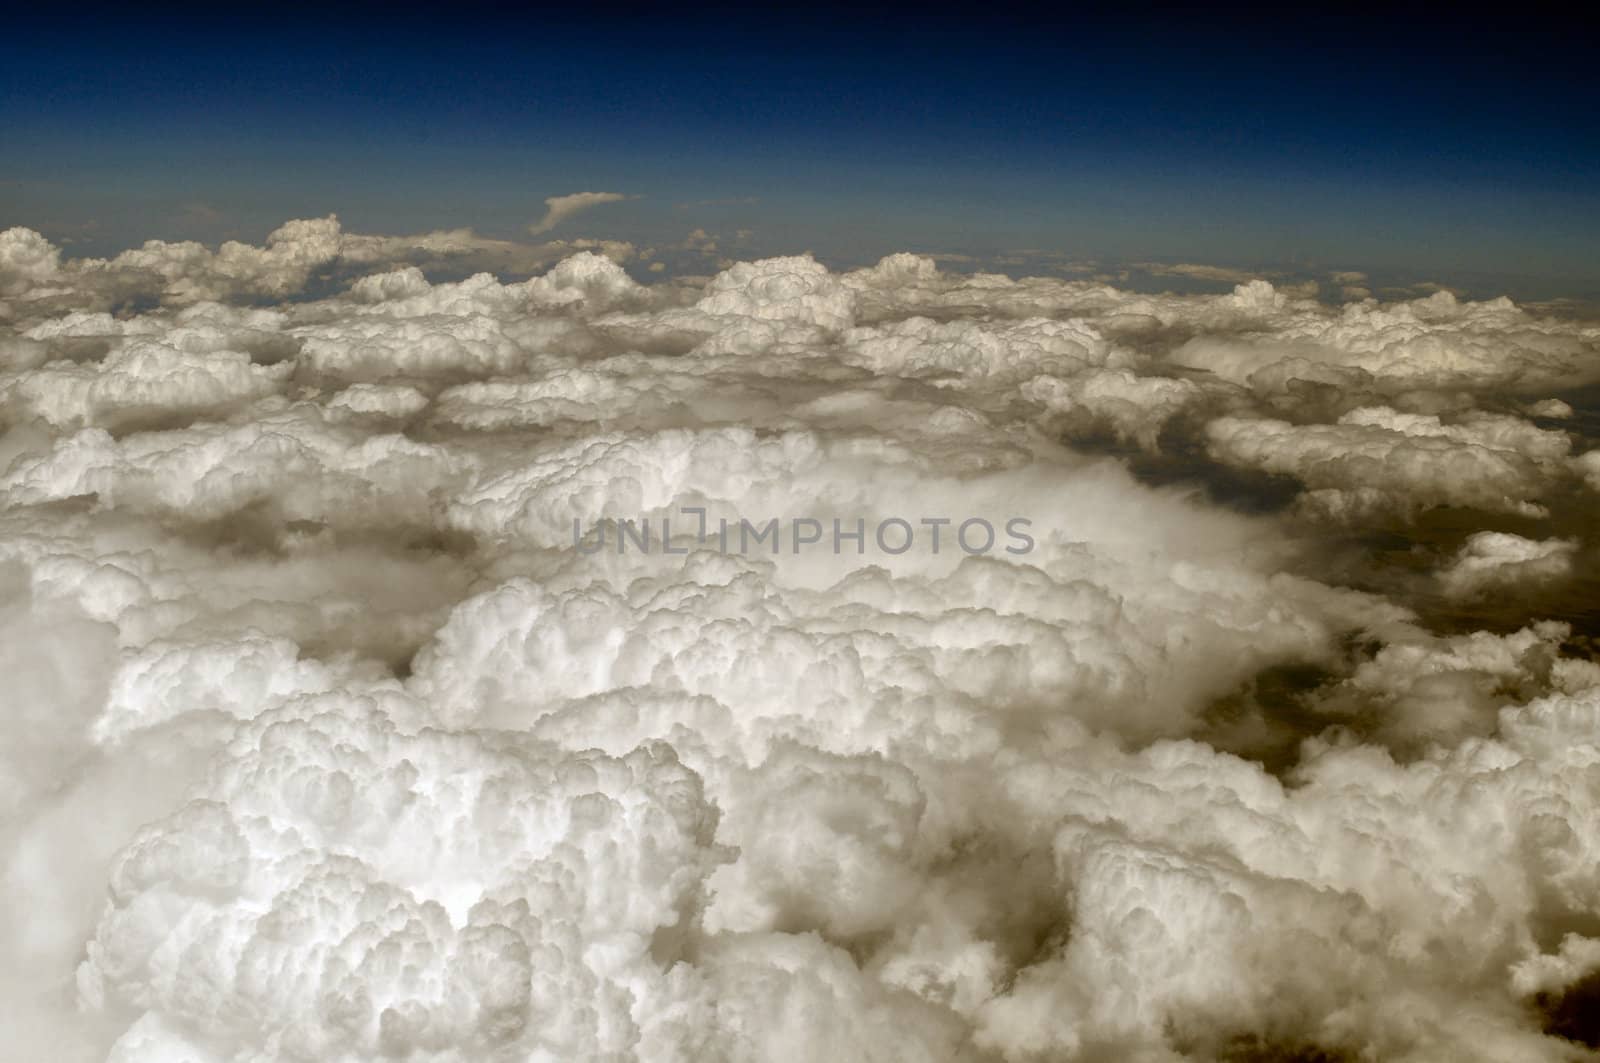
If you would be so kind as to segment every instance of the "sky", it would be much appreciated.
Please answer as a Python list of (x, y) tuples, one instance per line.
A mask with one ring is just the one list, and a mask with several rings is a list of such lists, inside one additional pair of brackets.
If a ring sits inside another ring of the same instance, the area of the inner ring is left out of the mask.
[(357, 8), (336, 18), (302, 11), (258, 19), (191, 12), (28, 17), (0, 43), (0, 225), (29, 225), (77, 254), (110, 254), (149, 238), (258, 241), (286, 218), (338, 215), (349, 230), (394, 232), (469, 226), (488, 235), (515, 235), (542, 214), (544, 198), (587, 189), (635, 197), (588, 215), (579, 235), (661, 244), (693, 230), (746, 231), (757, 253), (810, 252), (847, 266), (897, 250), (991, 256), (1028, 249), (1076, 259), (1357, 268), (1538, 297), (1600, 294), (1600, 121), (1579, 35), (1544, 23), (1481, 28), (1418, 20), (1261, 22), (1245, 29), (1167, 13), (1115, 19), (1063, 14), (1044, 23), (1010, 15), (711, 12), (671, 17), (612, 7), (603, 15), (510, 15), (467, 6), (444, 28), (395, 9)]

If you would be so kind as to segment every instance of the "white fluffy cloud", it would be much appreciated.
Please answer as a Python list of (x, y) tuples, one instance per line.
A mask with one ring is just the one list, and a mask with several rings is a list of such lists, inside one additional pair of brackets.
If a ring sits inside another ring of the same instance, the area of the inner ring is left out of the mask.
[(615, 241), (557, 240), (531, 244), (483, 237), (466, 228), (398, 236), (359, 234), (345, 231), (336, 216), (291, 221), (270, 233), (261, 247), (230, 240), (214, 250), (197, 242), (152, 240), (109, 259), (74, 259), (62, 264), (59, 250), (34, 231), (17, 227), (0, 234), (0, 299), (11, 297), (13, 304), (0, 303), (0, 317), (55, 314), (64, 309), (107, 309), (152, 299), (176, 307), (211, 301), (272, 301), (301, 297), (311, 289), (335, 286), (356, 276), (367, 280), (359, 292), (370, 297), (379, 282), (364, 277), (383, 266), (446, 267), (459, 274), (475, 269), (528, 274), (578, 252), (587, 251), (625, 262), (636, 252), (631, 244)]
[(1473, 595), (1520, 584), (1551, 582), (1571, 574), (1577, 546), (1576, 541), (1559, 539), (1536, 541), (1511, 534), (1495, 532), (1480, 532), (1471, 535), (1449, 568), (1440, 573), (1441, 582), (1447, 593), (1457, 596)]
[(1297, 477), (1311, 490), (1304, 504), (1344, 520), (1358, 520), (1383, 509), (1409, 510), (1449, 504), (1536, 517), (1547, 513), (1537, 500), (1565, 471), (1570, 442), (1564, 433), (1543, 430), (1517, 418), (1473, 412), (1449, 424), (1436, 415), (1403, 412), (1387, 407), (1363, 407), (1342, 415), (1332, 424), (1298, 425), (1271, 419), (1220, 418), (1206, 427), (1211, 453), (1224, 462)]
[[(1563, 1019), (1597, 971), (1600, 666), (1585, 657), (1584, 616), (1534, 616), (1526, 603), (1583, 577), (1599, 475), (1582, 387), (1600, 368), (1600, 331), (1495, 301), (1321, 302), (1255, 278), (1222, 295), (1139, 295), (1097, 282), (950, 274), (911, 254), (841, 274), (805, 255), (734, 264), (706, 282), (643, 285), (625, 270), (629, 247), (488, 242), (469, 233), (349, 235), (331, 218), (288, 223), (260, 246), (151, 243), (108, 260), (71, 260), (28, 229), (0, 233), (0, 655), (11, 689), (0, 739), (2, 1017), (25, 1054), (75, 1060), (537, 1060), (1566, 1059), (1594, 1029)], [(1030, 550), (966, 549), (962, 522), (1028, 519)], [(1242, 477), (1287, 482), (1296, 505), (1226, 504)], [(619, 195), (554, 196), (540, 231)], [(899, 519), (916, 542), (902, 551), (877, 533)], [(741, 520), (779, 532), (740, 551)], [(652, 549), (621, 540), (649, 521)]]
[(0, 233), (0, 295), (21, 294), (36, 284), (47, 283), (59, 272), (60, 251), (35, 231), (15, 226)]

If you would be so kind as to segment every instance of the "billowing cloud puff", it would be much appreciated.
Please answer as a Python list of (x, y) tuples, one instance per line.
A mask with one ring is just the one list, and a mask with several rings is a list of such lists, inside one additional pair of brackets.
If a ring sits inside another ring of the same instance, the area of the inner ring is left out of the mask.
[(975, 377), (985, 379), (1008, 376), (1021, 377), (1052, 371), (1068, 376), (1085, 368), (1119, 364), (1118, 353), (1095, 330), (1079, 321), (1028, 320), (995, 328), (967, 321), (940, 324), (926, 318), (914, 317), (887, 327), (858, 329), (847, 337), (851, 361), (883, 376), (901, 376), (933, 379)]
[[(465, 273), (463, 266), (527, 274), (584, 249), (621, 261), (635, 254), (632, 245), (615, 241), (560, 241), (532, 244), (482, 237), (468, 229), (438, 231), (405, 236), (382, 236), (346, 232), (335, 215), (324, 218), (292, 220), (269, 234), (262, 246), (227, 240), (215, 250), (197, 242), (152, 240), (109, 259), (76, 259), (61, 265), (59, 250), (34, 231), (15, 227), (0, 234), (0, 297), (14, 296), (18, 303), (0, 313), (51, 313), (77, 306), (111, 307), (151, 300), (178, 307), (211, 300), (281, 300), (392, 264), (419, 263)], [(375, 282), (369, 282), (361, 293), (370, 293)]]
[(442, 486), (462, 475), (461, 459), (436, 446), (414, 442), (398, 434), (363, 436), (353, 429), (328, 423), (313, 409), (296, 406), (242, 425), (209, 424), (181, 430), (142, 433), (118, 439), (101, 429), (87, 428), (59, 440), (46, 454), (19, 458), (0, 484), (0, 490), (12, 505), (32, 505), (92, 496), (99, 505), (134, 512), (180, 513), (193, 520), (215, 520), (254, 505), (269, 505), (286, 520), (342, 522), (391, 519), (406, 511), (418, 513), (429, 511), (427, 478)]
[(1459, 596), (1483, 593), (1506, 585), (1547, 582), (1560, 579), (1571, 572), (1577, 544), (1571, 540), (1532, 541), (1512, 534), (1493, 532), (1479, 532), (1470, 536), (1451, 566), (1440, 574), (1441, 581), (1446, 593)]
[(740, 263), (717, 276), (695, 308), (707, 315), (754, 319), (758, 321), (798, 321), (835, 331), (845, 328), (853, 321), (854, 300), (848, 289), (838, 283), (824, 267), (807, 256), (764, 260), (757, 263)]
[(78, 976), (82, 993), (103, 1007), (126, 1000), (158, 1014), (167, 1030), (196, 1032), (216, 1059), (264, 1042), (286, 1058), (324, 1058), (423, 1049), (463, 1056), (509, 1050), (567, 1058), (602, 1058), (633, 1049), (650, 1034), (649, 996), (669, 993), (662, 971), (674, 958), (665, 938), (690, 929), (707, 873), (722, 856), (712, 840), (717, 813), (699, 797), (697, 782), (664, 747), (644, 748), (625, 758), (573, 755), (518, 738), (398, 732), (368, 707), (312, 700), (302, 709), (263, 714), (244, 730), (195, 798), (136, 837), (111, 870), (111, 898)]
[(1600, 492), (1600, 449), (1588, 451), (1575, 459), (1574, 464), (1591, 489)]
[(1388, 407), (1364, 407), (1342, 415), (1334, 424), (1301, 426), (1270, 419), (1220, 418), (1206, 427), (1211, 453), (1223, 462), (1294, 476), (1312, 490), (1305, 503), (1340, 519), (1354, 520), (1383, 509), (1409, 510), (1448, 503), (1536, 517), (1546, 511), (1535, 501), (1552, 479), (1561, 474), (1570, 444), (1565, 434), (1542, 430), (1517, 418), (1475, 413), (1449, 424), (1436, 415), (1404, 413)]
[(1379, 304), (1369, 299), (1347, 304), (1336, 314), (1304, 305), (1274, 321), (1270, 333), (1231, 338), (1199, 337), (1177, 352), (1182, 362), (1209, 370), (1234, 381), (1260, 387), (1306, 374), (1337, 372), (1349, 379), (1368, 379), (1400, 387), (1463, 385), (1549, 386), (1595, 370), (1588, 357), (1598, 336), (1594, 328), (1538, 319), (1503, 298), (1480, 303), (1464, 303), (1443, 290), (1424, 299), (1398, 304)]
[(1081, 421), (1091, 427), (1105, 425), (1122, 440), (1136, 440), (1148, 449), (1156, 449), (1158, 434), (1168, 421), (1201, 399), (1203, 388), (1191, 380), (1139, 375), (1124, 369), (1107, 369), (1079, 374), (1065, 379), (1049, 375), (1038, 376), (1022, 386), (1021, 393), (1067, 421)]
[(0, 386), (17, 418), (37, 417), (57, 428), (138, 423), (141, 418), (159, 419), (221, 410), (278, 392), (294, 367), (287, 362), (274, 365), (256, 365), (247, 351), (189, 352), (161, 343), (129, 338), (97, 363), (88, 365), (60, 362), (18, 375)]
[(38, 233), (20, 226), (0, 232), (0, 295), (16, 294), (27, 291), (32, 285), (47, 281), (59, 271), (60, 251)]
[[(0, 233), (0, 657), (10, 684), (0, 736), (0, 1019), (23, 1055), (74, 1060), (869, 1060), (1346, 1059), (1565, 1060), (1600, 1041), (1585, 1005), (1599, 977), (1599, 674), (1588, 595), (1599, 471), (1591, 402), (1600, 338), (1592, 324), (1446, 295), (1380, 304), (1356, 273), (1333, 275), (1348, 301), (1190, 263), (1162, 271), (1239, 284), (1221, 295), (1137, 294), (1101, 281), (952, 273), (909, 253), (842, 274), (806, 255), (731, 264), (714, 277), (641, 284), (623, 245), (515, 244), (460, 231), (396, 237), (346, 233), (333, 217), (285, 224), (261, 245), (152, 243), (107, 260), (70, 259), (29, 229)], [(551, 198), (545, 229), (615, 194)]]

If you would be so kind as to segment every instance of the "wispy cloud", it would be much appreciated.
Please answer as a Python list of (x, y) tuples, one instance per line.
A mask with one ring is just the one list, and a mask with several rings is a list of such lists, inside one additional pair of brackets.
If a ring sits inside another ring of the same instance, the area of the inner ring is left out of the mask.
[(547, 232), (574, 216), (600, 205), (632, 199), (639, 197), (614, 192), (579, 192), (565, 195), (548, 197), (545, 201), (547, 209), (545, 216), (538, 222), (529, 226), (529, 233), (538, 234)]

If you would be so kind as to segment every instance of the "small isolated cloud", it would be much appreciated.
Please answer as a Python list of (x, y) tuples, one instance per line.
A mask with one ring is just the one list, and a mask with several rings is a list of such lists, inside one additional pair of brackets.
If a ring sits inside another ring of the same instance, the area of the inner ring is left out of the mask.
[(547, 232), (579, 213), (600, 205), (627, 200), (637, 197), (611, 192), (579, 192), (566, 195), (548, 197), (545, 201), (547, 208), (546, 216), (528, 228), (530, 233), (539, 234)]
[(718, 249), (717, 238), (702, 228), (696, 228), (689, 233), (679, 246), (682, 250), (707, 254), (714, 254)]
[(1523, 585), (1549, 583), (1571, 574), (1578, 543), (1572, 540), (1559, 539), (1536, 541), (1512, 534), (1495, 532), (1480, 532), (1470, 536), (1450, 567), (1439, 575), (1445, 593), (1453, 597), (1467, 597), (1495, 590), (1513, 589)]
[(1600, 448), (1585, 453), (1574, 459), (1574, 467), (1592, 489), (1600, 492)]
[(1568, 419), (1574, 416), (1574, 411), (1571, 405), (1559, 399), (1550, 398), (1527, 404), (1524, 409), (1531, 416), (1553, 419)]

